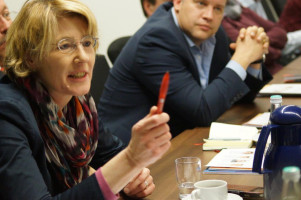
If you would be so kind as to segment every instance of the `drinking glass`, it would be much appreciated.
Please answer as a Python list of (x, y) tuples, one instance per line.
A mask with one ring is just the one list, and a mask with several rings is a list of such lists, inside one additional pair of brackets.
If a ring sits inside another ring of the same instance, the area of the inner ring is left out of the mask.
[(197, 157), (183, 157), (175, 159), (176, 176), (179, 189), (179, 198), (182, 199), (191, 194), (191, 192), (195, 189), (194, 187), (194, 183), (201, 180), (201, 160)]

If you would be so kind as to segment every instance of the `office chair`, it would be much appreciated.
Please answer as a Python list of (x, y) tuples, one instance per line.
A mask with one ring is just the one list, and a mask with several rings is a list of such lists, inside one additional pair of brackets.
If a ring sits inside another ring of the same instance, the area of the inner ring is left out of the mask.
[(0, 71), (0, 80), (4, 75), (4, 73)]
[(271, 2), (273, 5), (275, 10), (278, 15), (279, 16), (280, 16), (284, 7), (286, 3), (286, 0), (272, 0)]
[(93, 74), (91, 84), (90, 93), (94, 99), (96, 105), (97, 105), (101, 96), (102, 92), (104, 88), (104, 85), (108, 76), (110, 69), (109, 65), (104, 55), (101, 55), (97, 54), (96, 56), (94, 69), (93, 70)]
[[(279, 15), (278, 15), (272, 2), (274, 1), (272, 0), (261, 0), (262, 5), (264, 9), (269, 20), (274, 22), (278, 22), (279, 18)], [(282, 1), (284, 0), (280, 0)]]
[(122, 37), (115, 40), (109, 45), (107, 52), (109, 58), (112, 64), (114, 64), (115, 61), (120, 53), (122, 49), (130, 38), (130, 36), (124, 36), (126, 37)]

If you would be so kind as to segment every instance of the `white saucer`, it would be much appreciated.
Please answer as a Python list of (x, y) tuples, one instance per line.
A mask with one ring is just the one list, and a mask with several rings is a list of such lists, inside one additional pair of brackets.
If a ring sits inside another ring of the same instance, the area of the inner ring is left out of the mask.
[(243, 200), (243, 198), (236, 194), (230, 193), (228, 193), (228, 197), (227, 200)]
[[(230, 193), (228, 193), (228, 195), (227, 200), (243, 200), (243, 198), (236, 194)], [(188, 196), (182, 199), (183, 200), (192, 200), (191, 197), (191, 195), (188, 195)]]

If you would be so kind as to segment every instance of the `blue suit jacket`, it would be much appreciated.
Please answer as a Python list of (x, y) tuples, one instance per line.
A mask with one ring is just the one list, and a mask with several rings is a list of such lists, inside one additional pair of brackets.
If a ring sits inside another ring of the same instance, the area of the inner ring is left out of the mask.
[[(62, 192), (59, 186), (60, 182), (51, 171), (45, 156), (45, 147), (35, 118), (25, 94), (13, 83), (9, 81), (5, 76), (0, 82), (0, 174), (0, 200), (11, 199), (21, 199), (28, 200), (41, 199), (45, 200), (52, 199), (92, 200), (99, 199), (104, 199), (97, 181), (95, 175), (90, 176), (74, 187), (66, 191)], [(96, 169), (109, 160), (123, 148), (121, 141), (117, 138), (105, 132), (101, 132), (98, 142), (98, 146), (92, 161), (90, 165)]]
[(204, 90), (200, 84), (200, 79), (196, 64), (185, 39), (183, 33), (175, 24), (171, 13), (172, 3), (165, 3), (159, 7), (156, 11), (133, 37), (128, 42), (115, 62), (105, 85), (105, 89), (103, 93), (98, 107), (100, 119), (104, 122), (104, 127), (127, 143), (131, 135), (131, 127), (148, 113), (151, 106), (156, 105), (161, 81), (163, 76), (166, 71), (170, 71), (170, 83), (167, 97), (164, 109), (171, 117), (170, 124), (172, 136), (175, 136), (184, 130), (200, 126), (208, 126), (211, 122), (215, 120), (235, 103), (243, 97), (249, 101), (253, 100), (259, 90), (268, 81), (273, 77), (263, 68), (263, 82), (248, 75), (245, 81), (242, 81), (240, 77), (232, 70), (225, 67), (230, 59), (229, 46), (224, 32), (221, 27), (216, 34), (216, 44), (212, 61), (209, 78), (209, 86)]

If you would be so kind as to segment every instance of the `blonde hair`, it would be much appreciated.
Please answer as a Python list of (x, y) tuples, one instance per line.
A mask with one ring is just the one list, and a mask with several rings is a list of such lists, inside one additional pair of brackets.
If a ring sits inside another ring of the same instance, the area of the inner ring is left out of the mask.
[[(27, 64), (29, 57), (41, 61), (43, 57), (48, 55), (52, 49), (51, 45), (56, 41), (56, 34), (58, 31), (58, 22), (59, 18), (75, 16), (82, 17), (87, 22), (88, 28), (87, 33), (95, 37), (99, 36), (98, 35), (97, 22), (92, 12), (88, 7), (78, 0), (27, 0), (10, 27), (7, 34), (6, 53), (5, 66), (6, 72), (11, 79), (14, 80), (19, 77), (25, 77), (30, 75), (34, 71)], [(94, 49), (98, 49), (98, 43)]]

